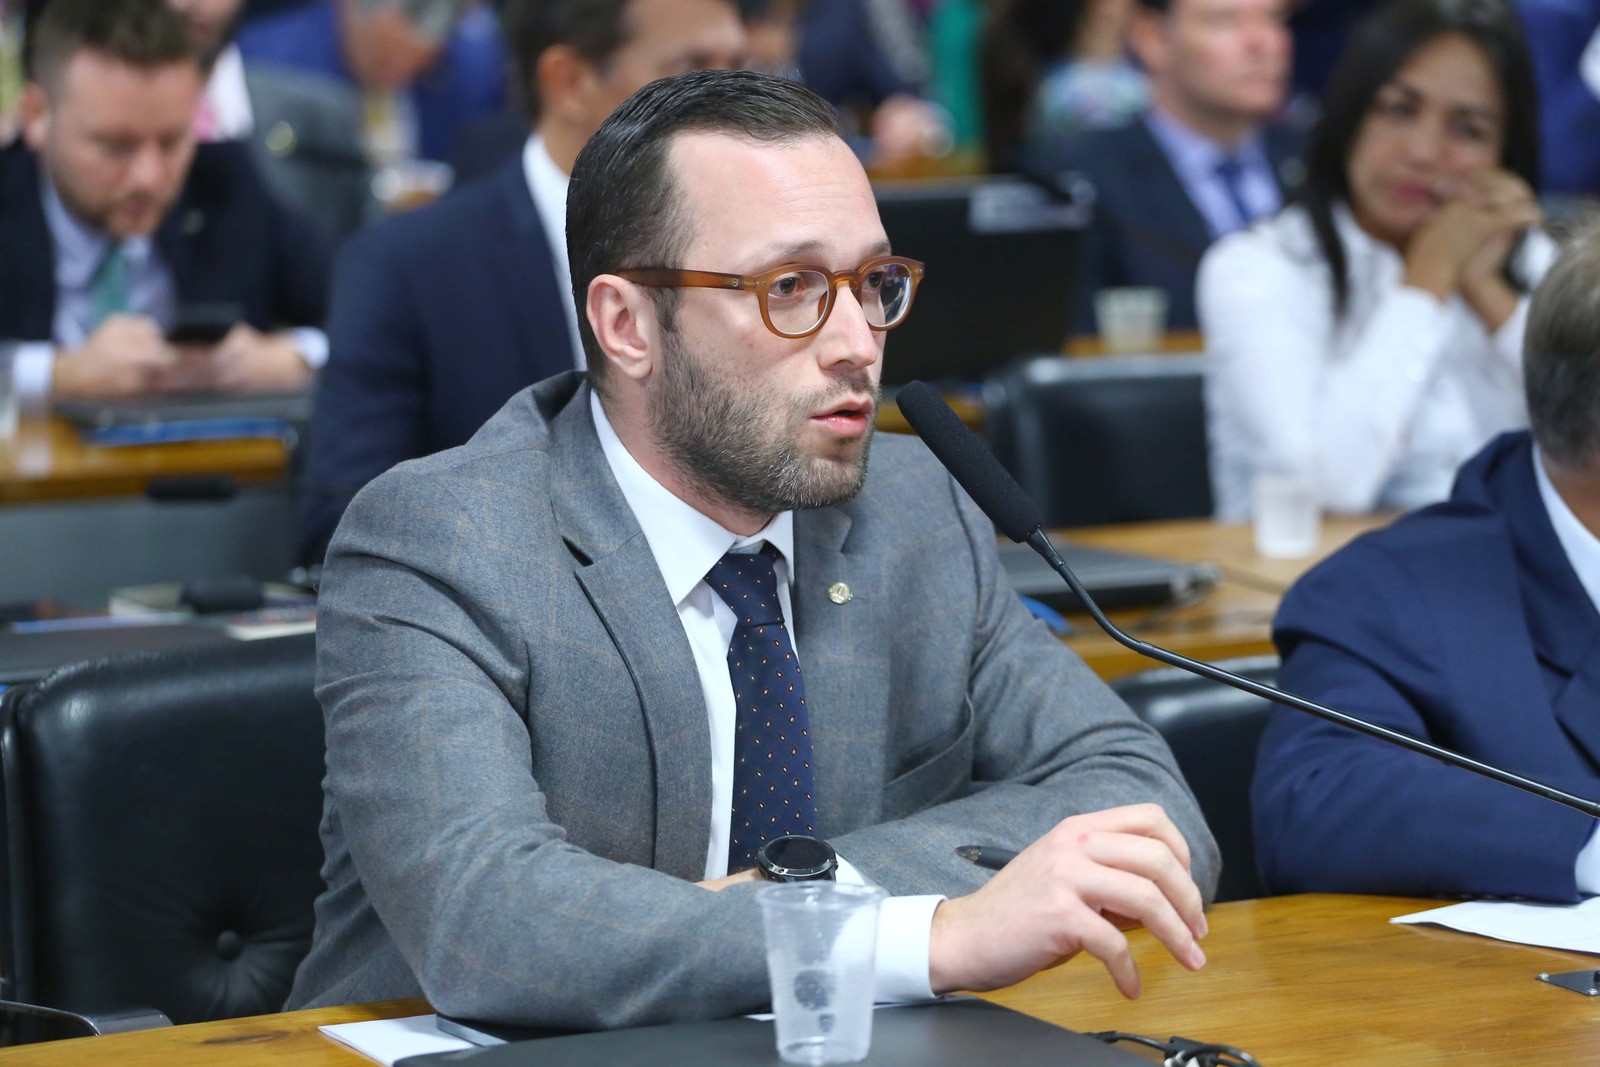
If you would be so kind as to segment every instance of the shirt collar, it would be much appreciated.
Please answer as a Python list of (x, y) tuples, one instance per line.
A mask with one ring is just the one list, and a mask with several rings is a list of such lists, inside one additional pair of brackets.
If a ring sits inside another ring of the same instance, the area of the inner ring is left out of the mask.
[(564, 238), (567, 194), (570, 178), (552, 159), (541, 136), (535, 133), (525, 143), (522, 158), (525, 179), (544, 228), (563, 263), (567, 258)]
[[(41, 195), (45, 217), (56, 255), (56, 274), (58, 285), (65, 288), (79, 289), (88, 285), (111, 243), (110, 237), (102, 231), (83, 222), (67, 208), (50, 180), (41, 173)], [(150, 261), (154, 245), (148, 236), (128, 238), (122, 243), (125, 257), (131, 269), (140, 269)]]
[(609, 422), (597, 395), (590, 391), (590, 408), (605, 458), (645, 536), (675, 606), (682, 602), (726, 552), (770, 544), (784, 561), (783, 580), (793, 583), (793, 512), (779, 513), (762, 531), (747, 537), (734, 534), (666, 489), (632, 457)]
[(1154, 106), (1145, 113), (1145, 121), (1152, 134), (1175, 165), (1196, 174), (1211, 175), (1219, 163), (1230, 156), (1249, 168), (1266, 165), (1264, 143), (1260, 130), (1252, 130), (1231, 149), (1227, 149)]
[(1576, 517), (1550, 481), (1539, 450), (1534, 448), (1534, 465), (1539, 494), (1561, 547), (1591, 602), (1600, 610), (1600, 540)]

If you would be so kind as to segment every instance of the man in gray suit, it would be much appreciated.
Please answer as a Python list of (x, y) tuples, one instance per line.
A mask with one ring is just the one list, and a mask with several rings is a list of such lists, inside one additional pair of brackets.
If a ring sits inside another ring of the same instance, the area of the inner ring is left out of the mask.
[[(878, 994), (908, 996), (1005, 986), (1085, 951), (1102, 960), (1125, 995), (1140, 983), (1118, 920), (1144, 924), (1188, 967), (1202, 966), (1203, 905), (1218, 875), (1217, 850), (1165, 746), (1022, 607), (1000, 571), (992, 528), (917, 440), (887, 437), (866, 467), (885, 332), (905, 316), (921, 265), (891, 257), (869, 185), (826, 104), (802, 86), (749, 72), (698, 72), (650, 84), (611, 116), (578, 158), (568, 206), (568, 237), (589, 365), (521, 391), (465, 446), (397, 466), (357, 495), (330, 546), (319, 612), (319, 695), (327, 715), (326, 864), (313, 946), (296, 979), (291, 1008), (424, 994), (441, 1013), (519, 1023), (595, 1028), (734, 1014), (762, 1006), (768, 989), (752, 865), (769, 822), (826, 838), (846, 863), (839, 877), (872, 879), (889, 890), (879, 934)], [(953, 855), (964, 843), (1022, 850), (993, 876)], [(765, 572), (764, 618), (733, 592), (755, 572)], [(765, 750), (792, 766), (758, 785)]]

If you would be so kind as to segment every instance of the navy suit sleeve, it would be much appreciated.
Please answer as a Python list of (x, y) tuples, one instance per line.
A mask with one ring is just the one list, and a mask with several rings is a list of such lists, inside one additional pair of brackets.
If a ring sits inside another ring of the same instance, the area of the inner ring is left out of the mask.
[(268, 229), (271, 236), (272, 273), (271, 282), (274, 293), (274, 313), (278, 322), (292, 326), (322, 326), (327, 315), (330, 278), (330, 258), (327, 243), (317, 231), (297, 213), (282, 205), (262, 186), (261, 195), (269, 218)]
[[(1575, 859), (1594, 826), (1588, 817), (1517, 790), (1293, 710), (1277, 708), (1264, 735), (1251, 794), (1258, 859), (1264, 879), (1277, 892), (1321, 891), (1442, 895), (1511, 895), (1563, 901), (1576, 900)], [(1275, 639), (1283, 656), (1280, 687), (1385, 726), (1496, 763), (1495, 751), (1472, 751), (1473, 740), (1506, 728), (1502, 717), (1518, 713), (1516, 707), (1488, 707), (1461, 661), (1483, 642), (1463, 640), (1462, 629), (1484, 621), (1444, 617), (1443, 604), (1411, 578), (1412, 570), (1382, 548), (1360, 540), (1305, 577), (1285, 598), (1276, 621)], [(1541, 775), (1558, 787), (1582, 795), (1593, 792), (1593, 782)], [(1538, 776), (1538, 768), (1511, 768)]]
[(319, 382), (304, 473), (306, 485), (302, 498), (300, 556), (306, 562), (319, 562), (351, 496), (369, 481), (401, 461), (424, 454), (426, 370), (423, 327), (417, 315), (420, 298), (409, 289), (398, 247), (389, 238), (389, 227), (381, 226), (353, 237), (336, 259), (327, 329), (331, 354)]

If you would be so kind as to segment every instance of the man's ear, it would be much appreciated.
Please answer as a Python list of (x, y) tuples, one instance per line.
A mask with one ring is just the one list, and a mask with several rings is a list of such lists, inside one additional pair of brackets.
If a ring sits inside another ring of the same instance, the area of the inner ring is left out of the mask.
[(49, 135), (52, 117), (50, 101), (45, 91), (38, 83), (29, 81), (26, 85), (19, 102), (20, 129), (27, 146), (36, 155), (41, 154)]
[(599, 275), (589, 284), (585, 309), (587, 317), (602, 353), (616, 373), (639, 382), (647, 380), (653, 372), (660, 352), (660, 330), (653, 299), (645, 288), (614, 275)]
[(596, 72), (593, 65), (570, 45), (556, 44), (546, 49), (539, 55), (535, 69), (541, 115), (553, 115), (575, 122), (586, 122), (589, 95), (596, 80)]

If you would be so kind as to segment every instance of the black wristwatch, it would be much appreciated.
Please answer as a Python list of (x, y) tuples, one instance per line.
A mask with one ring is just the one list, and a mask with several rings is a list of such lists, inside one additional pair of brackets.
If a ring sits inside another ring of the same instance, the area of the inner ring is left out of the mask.
[(838, 863), (837, 856), (833, 848), (826, 842), (814, 837), (798, 835), (784, 835), (768, 841), (757, 853), (757, 872), (760, 877), (773, 882), (788, 883), (823, 880), (835, 881)]

